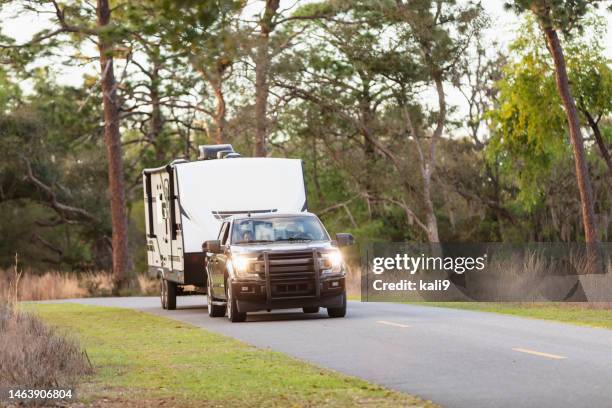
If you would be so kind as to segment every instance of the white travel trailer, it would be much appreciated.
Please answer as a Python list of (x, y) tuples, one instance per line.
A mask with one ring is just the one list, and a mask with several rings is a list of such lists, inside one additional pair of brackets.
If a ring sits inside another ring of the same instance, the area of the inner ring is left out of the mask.
[(207, 282), (205, 267), (206, 254), (202, 249), (203, 241), (217, 239), (220, 226), (225, 218), (242, 214), (277, 213), (298, 213), (307, 211), (306, 195), (302, 161), (297, 159), (267, 158), (243, 158), (234, 152), (231, 145), (200, 145), (200, 158), (196, 161), (176, 160), (166, 166), (143, 170), (143, 178), (147, 248), (149, 274), (161, 278), (162, 306), (169, 309), (175, 308), (175, 297), (188, 285), (195, 287), (195, 291), (205, 293)]

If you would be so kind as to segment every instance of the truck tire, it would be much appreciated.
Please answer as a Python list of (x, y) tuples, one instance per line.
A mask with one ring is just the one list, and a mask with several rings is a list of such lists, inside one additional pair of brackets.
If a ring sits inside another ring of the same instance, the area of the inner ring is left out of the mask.
[(232, 322), (245, 322), (247, 314), (238, 312), (237, 307), (236, 300), (233, 295), (232, 286), (230, 282), (227, 282), (227, 313), (228, 319)]
[(303, 310), (304, 313), (319, 313), (319, 308), (318, 306), (316, 307), (304, 307)]
[(212, 318), (225, 316), (226, 310), (226, 305), (216, 305), (212, 303), (214, 299), (213, 295), (212, 297), (211, 283), (209, 278), (207, 286), (207, 297), (208, 311), (208, 315)]
[(346, 314), (346, 292), (344, 292), (342, 296), (343, 297), (342, 302), (342, 306), (341, 306), (337, 308), (327, 308), (328, 316), (331, 318), (340, 318), (345, 316)]
[(177, 283), (172, 281), (165, 280), (166, 284), (166, 308), (169, 310), (174, 310), (176, 309), (177, 287)]
[(161, 305), (163, 309), (167, 309), (167, 298), (166, 285), (166, 281), (162, 278), (160, 278), (160, 297)]

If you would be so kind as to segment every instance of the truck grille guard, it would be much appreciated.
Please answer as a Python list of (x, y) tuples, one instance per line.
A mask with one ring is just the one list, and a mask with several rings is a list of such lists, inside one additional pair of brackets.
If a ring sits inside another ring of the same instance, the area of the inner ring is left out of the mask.
[(266, 300), (269, 308), (271, 305), (272, 301), (278, 300), (319, 298), (321, 289), (320, 282), (320, 255), (318, 250), (314, 249), (313, 250), (272, 252), (263, 252), (259, 257), (257, 263), (263, 267), (263, 271), (265, 278)]

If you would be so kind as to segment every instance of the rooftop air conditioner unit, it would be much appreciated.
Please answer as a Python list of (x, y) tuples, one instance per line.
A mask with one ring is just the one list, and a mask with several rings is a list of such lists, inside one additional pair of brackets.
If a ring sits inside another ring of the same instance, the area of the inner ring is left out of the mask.
[(199, 148), (200, 154), (198, 160), (208, 160), (217, 159), (219, 152), (227, 151), (230, 153), (234, 152), (233, 148), (231, 144), (220, 144), (216, 145), (200, 145)]

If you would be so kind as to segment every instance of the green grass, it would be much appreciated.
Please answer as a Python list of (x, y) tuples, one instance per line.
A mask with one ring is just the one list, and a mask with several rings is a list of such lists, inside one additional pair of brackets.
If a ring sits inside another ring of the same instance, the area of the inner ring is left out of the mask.
[(579, 325), (612, 329), (612, 309), (608, 304), (606, 309), (603, 305), (593, 305), (577, 303), (505, 303), (483, 302), (418, 302), (419, 305), (491, 312), (518, 316), (539, 319), (551, 320)]
[(432, 403), (399, 393), (329, 370), (317, 367), (276, 352), (256, 348), (230, 338), (203, 330), (190, 325), (132, 310), (71, 304), (28, 304), (23, 307), (35, 312), (66, 335), (75, 336), (86, 350), (95, 368), (95, 375), (86, 379), (79, 389), (79, 396), (84, 402), (103, 401), (109, 405), (166, 406), (305, 407), (331, 406), (336, 407), (368, 406), (375, 407), (434, 407)]

